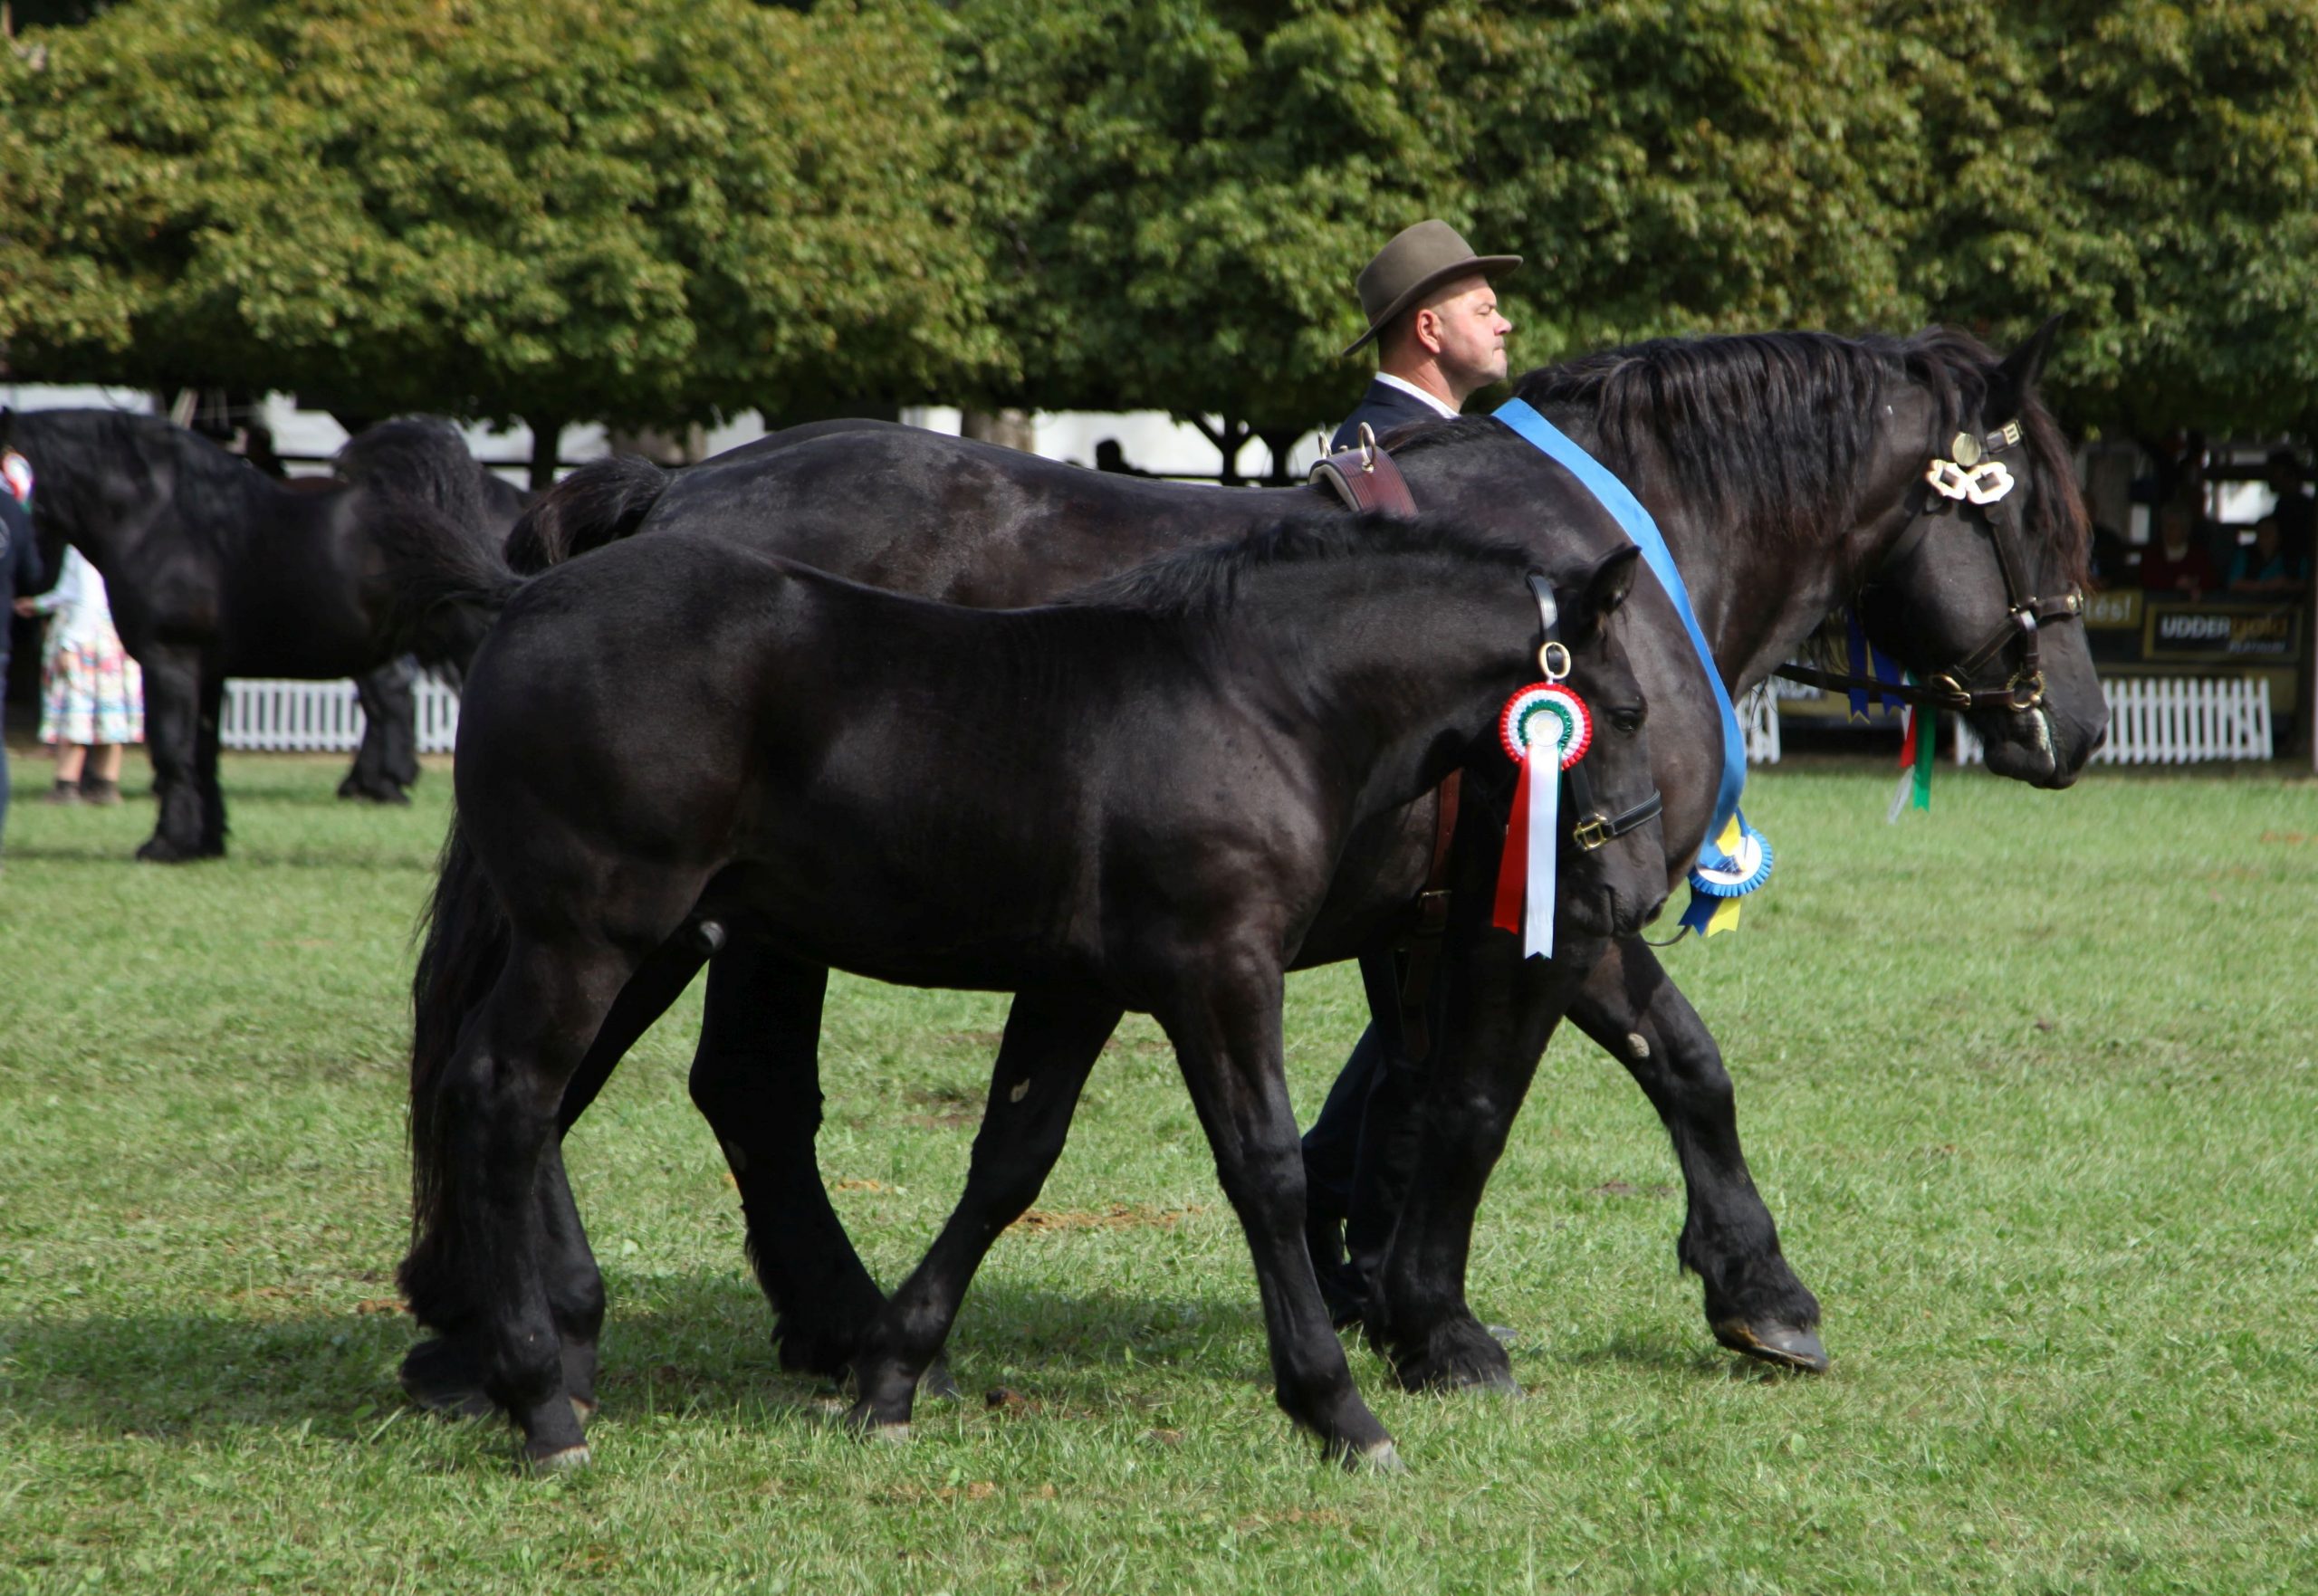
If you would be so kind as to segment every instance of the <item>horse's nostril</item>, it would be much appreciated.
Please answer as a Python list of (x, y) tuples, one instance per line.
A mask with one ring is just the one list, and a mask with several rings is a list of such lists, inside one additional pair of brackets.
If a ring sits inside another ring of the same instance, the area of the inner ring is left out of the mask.
[(1654, 924), (1660, 917), (1668, 900), (1667, 895), (1662, 893), (1656, 901), (1643, 917), (1642, 923), (1645, 926)]

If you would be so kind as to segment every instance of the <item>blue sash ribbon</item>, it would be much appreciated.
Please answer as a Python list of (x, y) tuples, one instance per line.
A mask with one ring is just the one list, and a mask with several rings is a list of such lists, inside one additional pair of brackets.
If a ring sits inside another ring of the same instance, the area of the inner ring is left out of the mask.
[[(1652, 516), (1623, 482), (1526, 402), (1514, 398), (1494, 412), (1494, 416), (1573, 473), (1622, 526), (1673, 603), (1714, 693), (1723, 734), (1723, 763), (1712, 819), (1691, 874), (1692, 903), (1681, 920), (1684, 926), (1706, 935), (1719, 909), (1732, 912), (1717, 930), (1734, 922), (1738, 899), (1759, 887), (1768, 875), (1772, 858), (1767, 843), (1746, 822), (1739, 808), (1746, 766), (1743, 736), (1729, 691), (1688, 597), (1686, 586)], [(1760, 862), (1747, 869), (1735, 855), (1758, 853)], [(1719, 879), (1707, 880), (1701, 872), (1715, 872)]]

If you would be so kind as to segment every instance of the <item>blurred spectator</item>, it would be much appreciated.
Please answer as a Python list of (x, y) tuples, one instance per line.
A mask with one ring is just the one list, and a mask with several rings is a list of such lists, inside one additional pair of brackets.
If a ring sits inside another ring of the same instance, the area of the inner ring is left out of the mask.
[(2298, 562), (2306, 576), (2313, 553), (2313, 523), (2318, 521), (2318, 503), (2305, 491), (2300, 464), (2291, 449), (2278, 449), (2268, 456), (2265, 481), (2278, 497), (2273, 513), (2278, 524), (2281, 547), (2287, 559)]
[(2130, 549), (2124, 539), (2112, 528), (2103, 523), (2095, 523), (2092, 530), (2090, 563), (2094, 587), (2105, 590), (2125, 584), (2130, 576)]
[(15, 599), (16, 613), (54, 615), (43, 655), (42, 741), (57, 747), (57, 774), (48, 802), (119, 804), (119, 780), (123, 744), (143, 741), (141, 677), (137, 663), (126, 654), (111, 621), (103, 578), (77, 550), (68, 548), (58, 582), (47, 595)]
[(2139, 585), (2147, 593), (2182, 593), (2194, 597), (2217, 588), (2212, 561), (2196, 535), (2196, 517), (2190, 504), (2177, 502), (2165, 506), (2157, 516), (2158, 534), (2142, 551)]
[[(0, 688), (5, 688), (10, 658), (9, 614), (14, 610), (16, 593), (39, 588), (45, 579), (30, 512), (14, 491), (20, 481), (29, 497), (31, 478), (29, 464), (12, 451), (0, 451), (0, 478), (5, 478), (0, 488)], [(0, 692), (0, 831), (5, 831), (9, 793), (9, 776), (5, 737), (5, 692)]]
[(285, 479), (288, 474), (287, 465), (278, 454), (270, 428), (261, 424), (253, 423), (239, 430), (237, 451), (251, 464), (269, 477), (278, 480)]
[(1135, 476), (1148, 476), (1152, 473), (1126, 464), (1121, 445), (1116, 439), (1104, 439), (1097, 442), (1095, 450), (1095, 469), (1101, 472)]
[(2262, 596), (2280, 597), (2298, 597), (2304, 590), (2308, 574), (2307, 561), (2294, 557), (2284, 549), (2279, 521), (2274, 517), (2265, 517), (2256, 525), (2254, 544), (2236, 550), (2228, 569), (2228, 591), (2234, 595)]

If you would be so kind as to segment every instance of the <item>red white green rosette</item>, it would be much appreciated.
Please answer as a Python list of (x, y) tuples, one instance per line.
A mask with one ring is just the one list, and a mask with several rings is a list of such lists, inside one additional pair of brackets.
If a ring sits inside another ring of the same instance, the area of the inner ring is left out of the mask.
[(1558, 769), (1566, 769), (1581, 759), (1591, 744), (1594, 731), (1589, 710), (1577, 693), (1558, 682), (1537, 683), (1518, 691), (1506, 703), (1500, 718), (1500, 739), (1508, 755), (1517, 762), (1524, 760), (1536, 740), (1544, 736), (1549, 747), (1559, 749)]
[(1592, 718), (1582, 698), (1560, 682), (1544, 682), (1521, 688), (1506, 702), (1499, 722), (1501, 744), (1520, 767), (1499, 876), (1493, 924), (1523, 936), (1524, 956), (1550, 956), (1556, 895), (1560, 773), (1578, 761), (1592, 744)]

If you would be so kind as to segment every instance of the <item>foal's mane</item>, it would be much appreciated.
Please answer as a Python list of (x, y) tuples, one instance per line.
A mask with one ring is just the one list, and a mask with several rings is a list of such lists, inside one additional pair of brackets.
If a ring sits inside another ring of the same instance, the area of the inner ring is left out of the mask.
[[(1983, 415), (2002, 359), (1980, 341), (1956, 330), (1932, 328), (1906, 338), (1791, 331), (1651, 340), (1526, 373), (1516, 382), (1516, 395), (1539, 409), (1559, 405), (1592, 413), (1605, 465), (1624, 473), (1646, 452), (1663, 457), (1675, 473), (1685, 500), (1717, 518), (1716, 534), (1729, 543), (1751, 542), (1767, 553), (1789, 556), (1824, 544), (1830, 528), (1851, 523), (1863, 464), (1877, 440), (1883, 396), (1895, 385), (1923, 387), (1936, 406), (1935, 435), (1943, 440), (1970, 419), (1992, 425), (2015, 417)], [(2087, 521), (2065, 440), (2034, 393), (2022, 397), (2019, 416), (2037, 477), (2027, 535), (2050, 548), (2067, 579), (2082, 581), (2089, 548)], [(1395, 445), (1403, 452), (1442, 446), (1486, 431), (1450, 423), (1419, 426)]]
[(1078, 607), (1116, 607), (1166, 618), (1197, 619), (1218, 616), (1232, 605), (1248, 577), (1303, 566), (1392, 560), (1400, 568), (1395, 579), (1406, 581), (1407, 562), (1418, 562), (1443, 574), (1483, 569), (1501, 572), (1514, 584), (1538, 563), (1535, 553), (1519, 544), (1474, 533), (1461, 522), (1434, 518), (1403, 519), (1384, 515), (1335, 515), (1296, 517), (1229, 542), (1198, 546), (1165, 554), (1075, 590), (1060, 602)]

